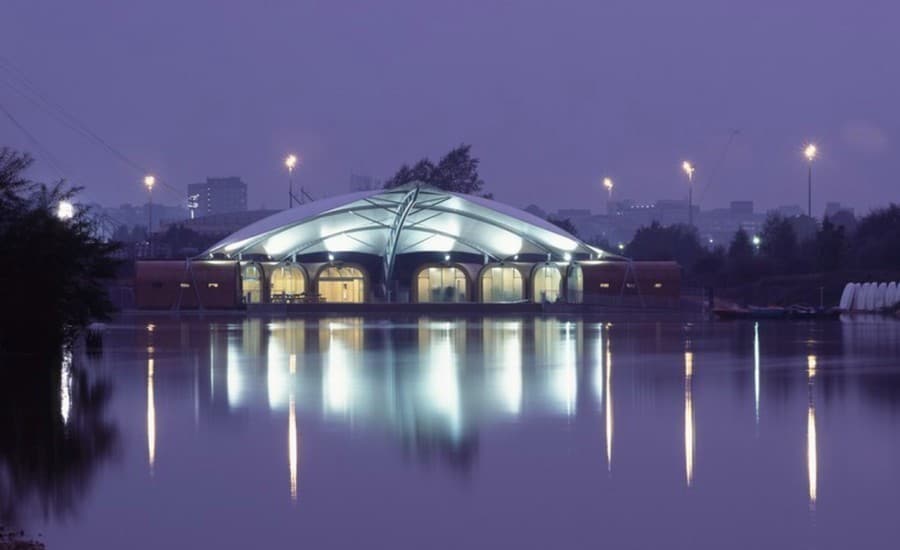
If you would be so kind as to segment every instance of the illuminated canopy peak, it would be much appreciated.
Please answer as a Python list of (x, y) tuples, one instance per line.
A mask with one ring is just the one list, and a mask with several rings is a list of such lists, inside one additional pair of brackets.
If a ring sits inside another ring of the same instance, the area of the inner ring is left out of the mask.
[(448, 192), (426, 185), (409, 184), (398, 188), (363, 191), (327, 198), (282, 211), (239, 230), (206, 251), (204, 256), (223, 255), (230, 257), (257, 253), (278, 261), (302, 254), (354, 252), (381, 256), (419, 252), (462, 252), (486, 255), (495, 260), (509, 259), (521, 254), (549, 254), (556, 260), (573, 258), (594, 259), (609, 254), (586, 244), (549, 222), (519, 209), (485, 198)]

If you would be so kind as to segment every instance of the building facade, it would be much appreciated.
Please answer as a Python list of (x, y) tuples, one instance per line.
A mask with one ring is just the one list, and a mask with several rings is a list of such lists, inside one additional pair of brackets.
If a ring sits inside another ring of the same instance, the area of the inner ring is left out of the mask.
[(238, 177), (222, 177), (220, 178), (207, 178), (205, 182), (188, 185), (189, 206), (192, 218), (247, 211), (247, 185)]
[[(217, 307), (233, 299), (233, 308), (263, 304), (294, 304), (300, 308), (313, 303), (450, 303), (473, 302), (486, 304), (595, 303), (655, 300), (661, 297), (678, 300), (680, 270), (674, 263), (643, 266), (587, 244), (550, 223), (518, 209), (482, 197), (451, 193), (429, 186), (412, 184), (388, 190), (370, 190), (324, 199), (277, 213), (233, 233), (190, 262), (139, 267), (136, 287), (138, 307), (156, 308), (202, 304), (215, 294)], [(192, 266), (203, 266), (203, 277), (195, 277)], [(210, 280), (211, 272), (228, 280)]]

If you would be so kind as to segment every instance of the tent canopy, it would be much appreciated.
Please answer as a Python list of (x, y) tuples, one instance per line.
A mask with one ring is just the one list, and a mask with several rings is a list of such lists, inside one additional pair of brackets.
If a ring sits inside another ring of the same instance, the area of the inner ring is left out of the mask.
[(553, 260), (596, 259), (615, 256), (588, 245), (547, 221), (519, 209), (485, 198), (448, 192), (423, 184), (410, 184), (398, 188), (363, 191), (322, 199), (279, 212), (239, 230), (207, 250), (203, 256), (224, 255), (228, 257), (252, 254), (263, 255), (275, 260), (283, 260), (302, 254), (353, 252), (392, 258), (400, 254), (420, 252), (464, 252), (484, 255), (501, 261), (528, 254), (549, 255)]

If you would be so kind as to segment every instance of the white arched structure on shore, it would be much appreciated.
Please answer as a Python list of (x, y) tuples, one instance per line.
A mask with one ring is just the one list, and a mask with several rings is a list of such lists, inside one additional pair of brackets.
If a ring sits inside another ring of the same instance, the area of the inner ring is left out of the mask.
[(409, 184), (398, 188), (363, 191), (327, 198), (282, 211), (243, 228), (211, 247), (203, 256), (223, 255), (230, 258), (251, 254), (262, 255), (277, 261), (304, 254), (354, 252), (386, 256), (415, 252), (464, 252), (482, 254), (496, 261), (508, 260), (523, 254), (549, 255), (551, 260), (596, 259), (612, 255), (586, 244), (549, 222), (517, 208), (482, 197), (447, 192), (430, 186)]

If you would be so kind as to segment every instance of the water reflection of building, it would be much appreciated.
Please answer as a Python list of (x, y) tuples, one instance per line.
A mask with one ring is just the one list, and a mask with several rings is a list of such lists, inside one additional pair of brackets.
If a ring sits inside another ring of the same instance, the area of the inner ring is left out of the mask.
[[(656, 347), (644, 349), (646, 326), (624, 323), (615, 327), (580, 320), (513, 316), (502, 318), (419, 318), (407, 321), (365, 320), (359, 318), (247, 319), (208, 324), (172, 322), (178, 329), (156, 330), (145, 357), (147, 404), (147, 457), (151, 470), (160, 466), (159, 414), (169, 391), (184, 391), (165, 366), (171, 354), (151, 351), (177, 346), (197, 352), (192, 392), (200, 422), (241, 422), (262, 407), (279, 419), (280, 446), (292, 499), (302, 494), (303, 422), (311, 417), (342, 429), (382, 431), (415, 461), (436, 462), (461, 471), (470, 468), (479, 455), (479, 433), (491, 425), (525, 417), (550, 416), (572, 422), (581, 419), (596, 425), (598, 454), (605, 454), (606, 469), (612, 470), (615, 438), (631, 436), (634, 417), (616, 410), (650, 402), (659, 386), (675, 398), (670, 412), (681, 422), (669, 425), (684, 454), (683, 478), (688, 486), (695, 486), (698, 463), (697, 412), (715, 416), (715, 407), (699, 406), (695, 398), (708, 396), (705, 387), (722, 369), (700, 369), (710, 374), (697, 378), (697, 366), (716, 367), (714, 354), (741, 339), (739, 363), (747, 367), (727, 371), (742, 382), (737, 387), (743, 398), (742, 413), (764, 433), (766, 423), (759, 424), (762, 393), (772, 402), (803, 391), (806, 430), (793, 441), (805, 447), (809, 504), (815, 506), (818, 495), (818, 405), (827, 404), (828, 391), (850, 375), (839, 369), (833, 356), (853, 343), (833, 344), (832, 338), (849, 330), (839, 324), (809, 326), (760, 324), (738, 326), (718, 349), (709, 347), (712, 340), (685, 336), (682, 328), (663, 338), (657, 325)], [(627, 444), (616, 454), (624, 467), (629, 462)], [(774, 330), (788, 333), (789, 342), (778, 343)], [(708, 447), (721, 444), (711, 429)], [(796, 360), (801, 345), (804, 351), (802, 367)], [(678, 352), (680, 361), (672, 365), (672, 354)], [(64, 404), (65, 383), (58, 388)], [(772, 375), (762, 376), (763, 362)]]
[[(379, 426), (398, 436), (402, 448), (425, 460), (438, 459), (455, 466), (468, 467), (477, 452), (477, 431), (483, 423), (513, 418), (525, 413), (575, 415), (578, 408), (583, 347), (584, 322), (512, 317), (470, 321), (421, 318), (407, 327), (388, 326), (386, 331), (359, 318), (300, 319), (282, 320), (244, 319), (239, 322), (210, 324), (205, 333), (193, 330), (179, 343), (208, 351), (208, 357), (198, 357), (198, 365), (203, 366), (193, 382), (196, 410), (204, 418), (240, 417), (249, 414), (259, 402), (272, 411), (285, 411), (289, 427), (288, 451), (291, 473), (301, 461), (297, 425), (310, 413), (354, 429)], [(534, 358), (525, 366), (522, 357)], [(602, 382), (609, 386), (608, 374)]]

